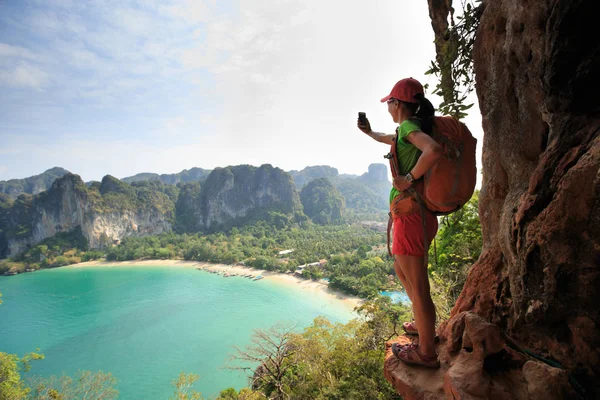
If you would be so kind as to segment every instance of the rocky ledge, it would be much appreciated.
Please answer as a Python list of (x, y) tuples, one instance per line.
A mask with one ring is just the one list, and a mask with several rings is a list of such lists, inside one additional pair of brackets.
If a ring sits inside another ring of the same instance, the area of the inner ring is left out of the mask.
[(405, 344), (415, 339), (402, 336), (386, 343), (387, 348), (384, 369), (385, 377), (405, 400), (459, 399), (464, 400), (478, 399), (495, 400), (515, 399), (520, 400), (577, 398), (565, 370), (551, 366), (526, 355), (513, 340), (503, 335), (496, 325), (490, 324), (473, 312), (462, 312), (441, 326), (438, 332), (440, 339), (437, 349), (442, 366), (436, 370), (406, 365), (392, 354), (391, 347), (394, 342)]

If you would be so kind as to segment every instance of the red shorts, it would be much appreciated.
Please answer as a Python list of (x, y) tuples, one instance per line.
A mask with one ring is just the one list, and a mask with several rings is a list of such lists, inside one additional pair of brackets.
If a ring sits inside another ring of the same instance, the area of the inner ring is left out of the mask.
[[(393, 220), (393, 231), (392, 254), (414, 256), (419, 257), (423, 257), (425, 252), (423, 227), (422, 224), (421, 213), (419, 212), (398, 217)], [(430, 212), (426, 212), (425, 216), (426, 222), (426, 228), (428, 240), (429, 245), (437, 233), (438, 227), (437, 217)]]

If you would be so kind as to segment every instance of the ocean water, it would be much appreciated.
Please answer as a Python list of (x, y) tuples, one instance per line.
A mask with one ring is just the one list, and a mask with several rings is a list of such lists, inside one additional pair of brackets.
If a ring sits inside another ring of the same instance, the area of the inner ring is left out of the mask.
[(111, 372), (118, 379), (119, 399), (168, 399), (173, 392), (171, 381), (177, 378), (180, 372), (195, 373), (201, 377), (194, 388), (210, 399), (229, 386), (239, 389), (248, 385), (246, 376), (240, 372), (223, 369), (236, 346), (241, 348), (250, 343), (253, 330), (268, 328), (277, 323), (295, 324), (300, 328), (310, 325), (314, 318), (322, 315), (335, 322), (347, 322), (355, 316), (350, 307), (333, 297), (295, 287), (294, 283), (282, 283), (266, 279), (255, 281), (239, 277), (224, 277), (191, 268), (177, 267), (118, 266), (110, 267), (61, 268), (0, 278), (0, 290), (4, 304), (0, 306), (0, 351), (22, 355), (39, 348), (46, 360), (32, 362), (31, 375), (73, 375), (79, 370)]
[(410, 299), (406, 293), (407, 292), (401, 291), (380, 291), (379, 294), (383, 296), (390, 297), (392, 303), (402, 303), (407, 305), (411, 305)]

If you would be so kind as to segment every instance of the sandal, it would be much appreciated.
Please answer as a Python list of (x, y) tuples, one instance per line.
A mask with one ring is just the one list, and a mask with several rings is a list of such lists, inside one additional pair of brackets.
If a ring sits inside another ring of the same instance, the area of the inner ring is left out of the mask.
[(418, 349), (418, 344), (413, 344), (401, 345), (398, 343), (392, 343), (392, 354), (400, 360), (407, 364), (412, 365), (418, 365), (423, 366), (429, 368), (440, 368), (440, 363), (437, 355), (432, 357), (426, 357), (421, 354)]

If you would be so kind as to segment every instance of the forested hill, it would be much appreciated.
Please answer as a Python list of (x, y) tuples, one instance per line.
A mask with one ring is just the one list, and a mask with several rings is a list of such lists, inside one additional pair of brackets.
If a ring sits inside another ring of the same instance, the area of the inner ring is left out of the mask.
[(196, 167), (195, 167), (188, 170), (186, 169), (178, 173), (170, 174), (144, 173), (140, 173), (130, 177), (121, 178), (122, 181), (129, 183), (144, 181), (161, 181), (162, 183), (175, 185), (179, 183), (185, 183), (205, 180), (212, 171)]
[(49, 189), (54, 181), (59, 178), (70, 172), (60, 167), (54, 167), (38, 175), (37, 175), (22, 179), (13, 179), (6, 181), (0, 181), (0, 192), (9, 196), (10, 198), (15, 199), (22, 193), (33, 194), (37, 194)]
[[(16, 182), (10, 180), (11, 194), (0, 193), (0, 258), (17, 255), (30, 247), (58, 233), (79, 232), (92, 249), (121, 241), (124, 237), (153, 235), (171, 231), (192, 233), (221, 231), (262, 220), (278, 225), (307, 220), (320, 224), (341, 223), (350, 219), (380, 217), (385, 214), (390, 185), (385, 165), (373, 164), (362, 176), (340, 175), (336, 169), (325, 166), (311, 167), (290, 173), (267, 164), (257, 168), (246, 165), (217, 168), (211, 171), (195, 168), (170, 175), (142, 174), (128, 179), (131, 183), (106, 175), (101, 182), (84, 183), (79, 176), (58, 168), (47, 171), (43, 174)], [(52, 176), (60, 174), (59, 178), (48, 184)], [(46, 191), (40, 190), (51, 184)]]

